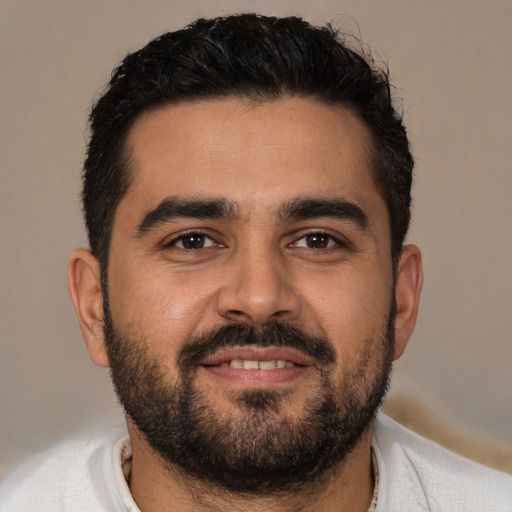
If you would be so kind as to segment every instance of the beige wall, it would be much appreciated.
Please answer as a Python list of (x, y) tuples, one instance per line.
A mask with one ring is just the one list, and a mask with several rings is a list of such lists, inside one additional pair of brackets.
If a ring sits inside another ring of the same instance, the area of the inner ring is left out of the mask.
[(74, 247), (85, 244), (78, 199), (88, 107), (114, 65), (127, 53), (165, 30), (177, 28), (195, 17), (250, 10), (273, 14), (300, 14), (317, 23), (335, 18), (337, 24), (361, 35), (388, 62), (403, 103), (417, 161), (413, 228), (409, 238), (423, 248), (426, 278), (419, 324), (405, 356), (397, 365), (393, 393), (409, 393), (438, 408), (459, 424), (512, 444), (512, 274), (510, 267), (512, 248), (512, 172), (511, 32), (512, 4), (509, 0), (475, 1), (292, 0), (186, 1), (158, 0), (140, 1), (0, 0), (0, 103), (1, 234), (0, 465), (5, 470), (37, 449), (91, 423), (113, 419), (114, 401), (106, 372), (89, 363), (66, 291), (66, 258)]

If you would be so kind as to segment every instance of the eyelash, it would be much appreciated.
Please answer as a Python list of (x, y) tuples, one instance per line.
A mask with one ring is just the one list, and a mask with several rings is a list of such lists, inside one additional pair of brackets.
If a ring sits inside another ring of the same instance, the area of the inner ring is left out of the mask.
[[(201, 249), (205, 249), (214, 246), (222, 247), (223, 245), (216, 241), (213, 237), (206, 233), (197, 230), (184, 233), (174, 238), (169, 242), (164, 245), (164, 248), (177, 247), (182, 250), (193, 251)], [(322, 250), (331, 249), (337, 247), (346, 247), (347, 243), (327, 232), (323, 231), (311, 231), (303, 234), (290, 245), (296, 247), (301, 247), (305, 249)], [(317, 237), (320, 239), (326, 239), (327, 245), (324, 247), (312, 247), (300, 246), (299, 242), (308, 238), (306, 237)], [(201, 238), (203, 245), (205, 241), (214, 242), (206, 247), (186, 247), (183, 245), (185, 240), (192, 237)], [(178, 245), (181, 241), (182, 247)]]
[[(195, 230), (183, 233), (178, 236), (174, 238), (169, 242), (164, 245), (164, 248), (178, 247), (180, 249), (190, 251), (199, 250), (196, 248), (179, 247), (178, 244), (179, 242), (183, 243), (187, 238), (200, 237), (205, 241), (208, 240), (214, 243), (207, 247), (216, 246), (221, 246), (223, 245), (216, 241), (213, 237), (206, 233), (199, 231)], [(205, 247), (199, 247), (199, 249), (203, 249)]]
[(331, 249), (337, 247), (343, 247), (347, 246), (347, 244), (335, 236), (330, 233), (323, 231), (311, 231), (306, 233), (305, 233), (295, 241), (292, 245), (299, 247), (298, 242), (305, 240), (309, 237), (317, 237), (320, 239), (327, 239), (327, 247), (304, 247), (302, 248), (317, 250), (324, 250)]

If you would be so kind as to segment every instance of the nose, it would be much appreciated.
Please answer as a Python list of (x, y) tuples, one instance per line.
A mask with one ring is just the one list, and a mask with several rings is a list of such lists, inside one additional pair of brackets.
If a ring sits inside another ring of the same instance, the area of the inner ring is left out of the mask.
[(220, 316), (235, 322), (245, 322), (257, 325), (263, 325), (272, 320), (292, 321), (299, 317), (301, 304), (298, 293), (293, 289), (290, 270), (286, 266), (281, 257), (269, 248), (256, 250), (241, 251), (230, 261), (226, 272), (227, 276), (217, 296), (217, 309)]

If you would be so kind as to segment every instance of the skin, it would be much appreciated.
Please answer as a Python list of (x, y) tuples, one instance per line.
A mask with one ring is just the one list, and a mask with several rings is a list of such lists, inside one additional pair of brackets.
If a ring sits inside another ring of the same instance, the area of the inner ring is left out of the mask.
[[(385, 204), (376, 187), (369, 170), (369, 136), (362, 122), (347, 109), (325, 105), (310, 99), (290, 98), (256, 104), (236, 99), (191, 102), (170, 106), (139, 116), (128, 137), (134, 179), (114, 216), (108, 274), (110, 308), (116, 331), (143, 341), (149, 352), (166, 366), (169, 382), (177, 382), (177, 355), (186, 339), (230, 322), (248, 322), (260, 326), (273, 319), (286, 321), (329, 339), (338, 357), (332, 380), (356, 365), (363, 348), (374, 354), (387, 321), (393, 294), (397, 302), (395, 359), (401, 356), (415, 324), (422, 280), (421, 255), (416, 246), (404, 246), (395, 283), (391, 267), (389, 218)], [(176, 471), (167, 472), (131, 422), (127, 422), (134, 452), (130, 486), (135, 499), (143, 512), (178, 510), (265, 510), (366, 511), (373, 491), (370, 456), (371, 430), (366, 433), (342, 466), (328, 474), (321, 484), (298, 495), (246, 501), (211, 489), (201, 492)], [(320, 380), (316, 368), (307, 366), (290, 379), (224, 375), (201, 368), (196, 381), (203, 394), (220, 412), (243, 420), (242, 410), (235, 401), (238, 392), (255, 387), (286, 390), (287, 396), (279, 412), (292, 420), (300, 416), (306, 401)], [(98, 263), (88, 250), (80, 249), (72, 254), (69, 270), (70, 290), (91, 359), (100, 366), (109, 366), (103, 338), (103, 315)], [(176, 217), (157, 223), (141, 233), (141, 221), (167, 197), (208, 200), (221, 198), (233, 204), (233, 216), (216, 219)], [(303, 198), (341, 199), (359, 207), (367, 218), (366, 225), (329, 215), (305, 219), (284, 218), (282, 205)], [(182, 235), (192, 232), (205, 234), (195, 249), (184, 248)], [(375, 371), (378, 357), (369, 357), (367, 372)], [(311, 233), (323, 234), (322, 243), (316, 245)]]

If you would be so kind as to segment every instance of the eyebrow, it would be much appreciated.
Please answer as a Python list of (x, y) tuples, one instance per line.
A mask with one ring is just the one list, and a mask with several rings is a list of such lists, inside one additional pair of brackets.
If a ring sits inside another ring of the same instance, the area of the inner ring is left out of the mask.
[(318, 218), (332, 218), (345, 221), (350, 221), (363, 230), (367, 229), (369, 225), (368, 217), (361, 207), (343, 198), (298, 198), (287, 203), (280, 209), (280, 217), (283, 222), (292, 221), (306, 220)]
[(136, 237), (141, 237), (152, 229), (159, 225), (170, 221), (176, 218), (219, 219), (233, 219), (236, 217), (234, 205), (224, 199), (204, 199), (173, 197), (167, 197), (160, 202), (156, 207), (148, 211), (136, 228)]
[[(235, 220), (237, 216), (235, 205), (225, 199), (218, 198), (210, 199), (173, 197), (166, 197), (156, 207), (147, 212), (136, 228), (136, 237), (142, 237), (157, 226), (171, 221), (176, 218), (217, 219)], [(332, 218), (351, 222), (355, 224), (361, 229), (367, 229), (369, 224), (368, 217), (361, 207), (343, 198), (298, 198), (285, 203), (279, 210), (279, 217), (282, 222), (298, 221), (319, 218)]]

